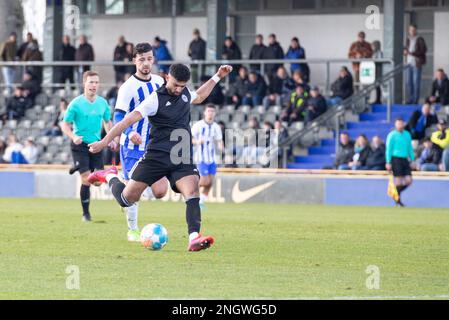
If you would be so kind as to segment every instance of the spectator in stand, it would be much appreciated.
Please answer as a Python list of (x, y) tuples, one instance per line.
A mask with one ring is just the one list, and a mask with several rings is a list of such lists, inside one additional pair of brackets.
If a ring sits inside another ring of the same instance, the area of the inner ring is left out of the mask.
[(420, 171), (439, 171), (439, 165), (441, 161), (442, 155), (441, 149), (437, 146), (435, 147), (432, 142), (430, 138), (426, 137), (423, 141), (424, 149), (423, 149), (419, 158), (417, 161), (417, 166)]
[[(9, 36), (8, 40), (0, 46), (0, 57), (1, 61), (8, 62), (14, 62), (17, 58), (17, 34), (13, 31)], [(2, 66), (3, 80), (10, 95), (11, 94), (16, 76), (16, 68), (12, 66), (7, 66), (3, 67)]]
[(7, 99), (6, 106), (6, 113), (2, 117), (2, 121), (11, 120), (20, 120), (25, 114), (26, 110), (32, 107), (32, 103), (30, 99), (24, 94), (24, 88), (19, 86), (14, 89), (13, 96)]
[(372, 140), (370, 151), (368, 156), (366, 160), (366, 169), (369, 170), (374, 170), (381, 171), (385, 169), (385, 146), (382, 140), (379, 136), (374, 136)]
[(339, 146), (334, 165), (334, 167), (338, 169), (339, 170), (348, 170), (350, 169), (349, 164), (352, 160), (354, 155), (354, 143), (350, 138), (348, 134), (344, 132), (340, 134), (340, 141)]
[(447, 124), (446, 120), (442, 119), (440, 119), (438, 123), (438, 131), (434, 132), (431, 137), (431, 140), (434, 145), (434, 147), (438, 147), (442, 153), (442, 170), (448, 172), (449, 170), (449, 129), (447, 128)]
[(325, 99), (320, 93), (319, 88), (316, 86), (311, 89), (310, 93), (310, 97), (308, 97), (307, 102), (307, 104), (305, 112), (305, 124), (307, 124), (326, 112), (327, 108), (327, 104)]
[(439, 103), (444, 106), (445, 106), (449, 105), (449, 80), (443, 69), (438, 69), (435, 75), (435, 79), (432, 85), (432, 89), (431, 96), (427, 99), (431, 103)]
[[(286, 59), (296, 60), (297, 59), (306, 59), (306, 55), (305, 50), (304, 48), (300, 46), (299, 39), (295, 37), (291, 39), (291, 44), (285, 56)], [(307, 63), (293, 63), (292, 62), (290, 70), (292, 75), (296, 70), (300, 70), (302, 75), (304, 79), (304, 81), (309, 82), (310, 76), (310, 71), (309, 67)]]
[(336, 81), (332, 84), (331, 88), (332, 92), (332, 96), (329, 98), (328, 103), (332, 106), (337, 105), (341, 103), (346, 99), (353, 95), (354, 90), (353, 87), (353, 78), (347, 67), (343, 66), (340, 71), (339, 76)]
[(28, 32), (26, 36), (26, 40), (20, 46), (17, 52), (17, 55), (18, 59), (24, 61), (23, 56), (24, 55), (27, 48), (33, 41), (34, 39), (32, 33)]
[[(349, 59), (367, 59), (372, 58), (373, 53), (371, 45), (369, 42), (365, 41), (365, 36), (366, 38), (365, 32), (362, 31), (358, 33), (358, 40), (351, 45), (349, 51), (348, 55)], [(359, 75), (360, 63), (353, 63), (353, 71), (356, 83), (358, 83), (360, 79)]]
[[(229, 36), (225, 38), (224, 44), (222, 50), (222, 58), (225, 60), (239, 60), (242, 58), (241, 51), (238, 45), (233, 41), (232, 37)], [(229, 77), (229, 81), (232, 83), (234, 82), (237, 76), (237, 73), (241, 66), (240, 64), (231, 64), (234, 70), (230, 73)]]
[[(221, 106), (223, 105), (225, 101), (225, 97), (223, 93), (222, 88), (220, 85), (216, 85), (212, 90), (210, 94), (203, 102), (204, 105), (209, 104), (217, 105)], [(200, 86), (206, 83), (211, 77), (206, 75), (203, 75), (200, 80), (201, 80), (201, 84)]]
[[(258, 34), (255, 39), (255, 43), (251, 48), (249, 55), (249, 59), (252, 60), (261, 60), (265, 58), (267, 47), (264, 45), (263, 40), (263, 36), (260, 34)], [(261, 64), (250, 64), (250, 70), (252, 71), (256, 71), (260, 73), (262, 73), (261, 66)]]
[[(113, 59), (113, 61), (118, 62), (124, 62), (127, 57), (127, 50), (126, 48), (128, 43), (126, 41), (124, 36), (120, 36), (118, 40), (118, 43), (114, 50)], [(116, 82), (123, 81), (124, 76), (127, 72), (127, 66), (114, 66), (115, 76), (115, 80)]]
[(118, 93), (119, 88), (123, 85), (124, 82), (122, 81), (118, 81), (116, 85), (116, 86), (113, 87), (107, 92), (106, 99), (107, 100), (109, 105), (111, 106), (115, 106), (116, 104)]
[[(274, 135), (275, 133), (274, 141), (275, 145), (279, 145), (283, 143), (289, 138), (289, 134), (287, 128), (283, 125), (281, 121), (277, 120), (274, 124)], [(282, 149), (278, 149), (278, 162), (279, 168), (282, 168), (282, 160), (284, 155)], [(292, 152), (292, 149), (290, 145), (287, 150), (287, 158), (291, 156)]]
[[(275, 34), (271, 34), (268, 39), (268, 45), (265, 58), (268, 59), (284, 59), (284, 51), (277, 40)], [(278, 68), (284, 64), (267, 64), (266, 67), (266, 74), (267, 74), (269, 78), (271, 78), (275, 75)]]
[(268, 89), (268, 94), (263, 100), (263, 105), (267, 110), (272, 104), (281, 106), (288, 100), (289, 94), (295, 89), (295, 85), (293, 80), (289, 77), (286, 70), (284, 66), (281, 66), (277, 71), (277, 73), (275, 77), (271, 79)]
[(6, 163), (5, 162), (5, 160), (3, 158), (7, 145), (2, 136), (0, 136), (0, 164)]
[[(79, 39), (79, 46), (75, 53), (75, 57), (76, 61), (82, 62), (83, 61), (93, 61), (95, 60), (95, 56), (93, 47), (88, 43), (87, 38), (85, 35), (81, 35)], [(82, 76), (85, 71), (89, 71), (92, 67), (88, 65), (84, 65), (77, 68), (78, 72), (77, 74), (78, 76), (78, 82), (82, 82)]]
[(67, 109), (68, 105), (68, 103), (66, 99), (62, 98), (60, 101), (58, 113), (51, 129), (47, 130), (45, 134), (47, 136), (51, 136), (55, 137), (58, 136), (62, 136), (62, 131), (60, 126), (60, 122), (63, 121), (65, 113)]
[(424, 38), (417, 35), (417, 26), (413, 24), (409, 26), (409, 36), (406, 41), (404, 52), (404, 56), (406, 57), (406, 63), (409, 67), (407, 74), (407, 86), (409, 97), (407, 104), (418, 104), (420, 96), (421, 81), (422, 75), (422, 68), (426, 63), (426, 57), (427, 47)]
[[(371, 44), (371, 45), (373, 53), (372, 59), (383, 59), (384, 55), (381, 49), (381, 45), (380, 41), (376, 40)], [(376, 95), (373, 104), (381, 104), (381, 100), (382, 96), (381, 86), (377, 86), (376, 89)], [(376, 68), (376, 79), (380, 79), (382, 77), (383, 73), (383, 64), (381, 63), (377, 63), (375, 64)]]
[[(153, 48), (154, 56), (156, 61), (154, 62), (156, 63), (164, 61), (169, 61), (173, 60), (172, 56), (167, 46), (167, 41), (162, 39), (158, 36), (154, 38)], [(159, 64), (158, 66), (159, 72), (163, 75), (168, 73), (170, 66), (171, 65), (163, 64), (165, 65)]]
[(27, 164), (36, 164), (39, 156), (39, 151), (35, 143), (35, 142), (34, 138), (30, 136), (25, 141), (24, 147), (21, 152)]
[[(201, 36), (199, 29), (193, 29), (193, 39), (190, 43), (188, 51), (188, 54), (192, 61), (201, 60), (199, 61), (206, 60), (206, 42)], [(194, 64), (191, 66), (192, 78), (192, 82), (196, 83), (199, 77), (199, 74), (204, 74), (204, 65), (199, 66)]]
[(288, 122), (289, 126), (294, 122), (299, 121), (304, 121), (305, 117), (305, 111), (308, 104), (307, 100), (309, 95), (304, 89), (303, 85), (298, 85), (295, 90), (291, 93), (290, 100), (287, 106), (282, 110), (280, 118), (283, 121)]
[(436, 115), (432, 111), (430, 103), (425, 103), (420, 110), (414, 111), (408, 123), (407, 122), (406, 130), (410, 132), (413, 140), (422, 140), (426, 135), (426, 129), (438, 123), (438, 119)]
[(25, 96), (29, 98), (31, 100), (31, 104), (34, 105), (36, 96), (41, 92), (41, 86), (40, 84), (33, 74), (27, 71), (28, 72), (25, 72), (23, 77), (22, 88), (23, 86)]
[(349, 162), (348, 166), (353, 170), (367, 170), (367, 160), (370, 153), (370, 149), (369, 142), (366, 136), (364, 135), (360, 135), (356, 140), (356, 142), (354, 146), (354, 155), (351, 162)]
[[(75, 47), (71, 45), (69, 36), (65, 35), (62, 40), (62, 44), (59, 53), (59, 61), (75, 61), (76, 57), (76, 51)], [(63, 66), (59, 68), (59, 83), (65, 84), (67, 80), (72, 84), (74, 84), (74, 66)]]
[(241, 67), (238, 72), (239, 72), (238, 76), (235, 82), (230, 86), (229, 93), (228, 102), (229, 104), (233, 104), (237, 107), (239, 107), (242, 103), (242, 101), (248, 91), (248, 86), (249, 82), (248, 77), (248, 71), (246, 67)]
[[(134, 44), (129, 42), (129, 43), (126, 44), (125, 52), (125, 56), (123, 60), (125, 62), (133, 62), (134, 54)], [(132, 75), (136, 73), (136, 67), (134, 64), (130, 64), (132, 65), (125, 66), (124, 72), (125, 70), (124, 79), (126, 76), (126, 74), (130, 74)], [(126, 79), (122, 81), (126, 81)]]
[(26, 164), (26, 161), (22, 153), (23, 147), (23, 145), (19, 143), (17, 137), (12, 134), (8, 136), (7, 148), (6, 146), (6, 148), (3, 157), (4, 162), (14, 164)]
[(292, 78), (294, 82), (295, 86), (302, 85), (307, 92), (311, 91), (310, 90), (310, 86), (309, 86), (307, 81), (305, 81), (300, 70), (297, 70), (293, 73)]
[[(29, 44), (28, 45), (22, 58), (22, 60), (27, 62), (30, 61), (43, 61), (43, 57), (42, 53), (39, 49), (38, 41), (34, 40)], [(43, 78), (43, 67), (41, 66), (29, 66), (25, 67), (25, 72), (31, 73), (34, 77), (34, 78), (39, 84), (39, 86), (42, 82)]]
[(262, 105), (263, 99), (266, 96), (267, 86), (262, 76), (255, 72), (251, 70), (248, 77), (249, 82), (248, 83), (248, 91), (242, 100), (242, 104), (247, 105), (253, 106), (257, 106)]

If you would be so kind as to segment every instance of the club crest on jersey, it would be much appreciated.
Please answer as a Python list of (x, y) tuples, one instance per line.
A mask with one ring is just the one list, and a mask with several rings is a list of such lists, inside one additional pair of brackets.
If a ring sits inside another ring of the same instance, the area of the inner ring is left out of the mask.
[(187, 96), (183, 94), (182, 96), (182, 100), (185, 102), (188, 102), (188, 100)]

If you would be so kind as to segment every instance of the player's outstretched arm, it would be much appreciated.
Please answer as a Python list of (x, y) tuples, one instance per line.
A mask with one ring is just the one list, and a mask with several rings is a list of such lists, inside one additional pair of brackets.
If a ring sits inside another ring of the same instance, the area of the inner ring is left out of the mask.
[(141, 113), (137, 111), (134, 111), (129, 114), (121, 121), (114, 125), (111, 129), (103, 139), (97, 142), (93, 143), (89, 145), (90, 149), (89, 148), (90, 152), (95, 153), (99, 152), (105, 148), (112, 142), (114, 138), (118, 136), (125, 130), (130, 126), (139, 121), (143, 118)]
[(197, 96), (192, 102), (192, 104), (200, 104), (209, 96), (213, 89), (219, 81), (227, 76), (233, 70), (232, 66), (228, 65), (222, 65), (219, 69), (215, 75), (199, 88), (196, 92)]

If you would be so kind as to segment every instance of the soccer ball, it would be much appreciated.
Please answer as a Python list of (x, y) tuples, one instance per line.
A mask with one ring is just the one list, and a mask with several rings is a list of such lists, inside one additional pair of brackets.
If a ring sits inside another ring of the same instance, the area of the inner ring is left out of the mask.
[(168, 234), (166, 228), (160, 224), (147, 224), (141, 231), (140, 239), (143, 246), (148, 249), (153, 250), (159, 250), (163, 248), (167, 244), (168, 240)]

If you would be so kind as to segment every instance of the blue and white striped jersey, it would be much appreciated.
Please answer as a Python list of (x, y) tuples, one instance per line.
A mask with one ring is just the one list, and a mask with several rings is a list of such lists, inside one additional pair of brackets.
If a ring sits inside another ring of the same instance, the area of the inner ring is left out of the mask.
[(196, 145), (195, 151), (194, 158), (195, 163), (203, 163), (210, 164), (215, 163), (215, 159), (216, 153), (215, 154), (216, 144), (217, 141), (222, 141), (222, 132), (220, 126), (215, 122), (208, 124), (206, 121), (202, 120), (195, 123), (192, 127), (192, 137), (197, 140), (203, 139), (204, 143), (200, 145)]
[[(119, 110), (123, 111), (127, 114), (133, 111), (152, 93), (160, 88), (164, 83), (164, 79), (158, 75), (152, 74), (151, 79), (147, 81), (139, 78), (134, 75), (132, 76), (119, 88), (115, 110)], [(142, 120), (132, 126), (131, 131), (137, 132), (142, 138), (142, 143), (139, 145), (134, 145), (129, 139), (126, 133), (123, 133), (120, 138), (120, 143), (125, 149), (144, 152), (149, 141), (149, 139), (151, 126), (146, 116)]]

